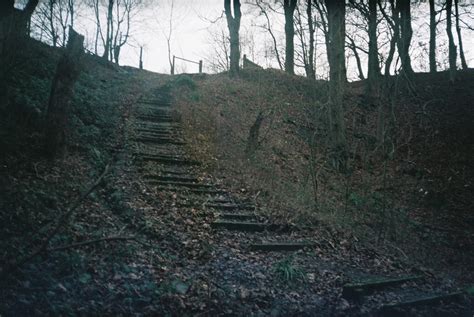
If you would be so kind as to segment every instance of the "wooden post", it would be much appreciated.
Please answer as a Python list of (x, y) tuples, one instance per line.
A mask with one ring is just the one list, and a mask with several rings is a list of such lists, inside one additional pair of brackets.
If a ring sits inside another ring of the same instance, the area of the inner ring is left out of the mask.
[(66, 133), (68, 126), (68, 116), (70, 107), (74, 93), (74, 86), (80, 73), (81, 63), (80, 63), (84, 50), (83, 46), (84, 36), (77, 33), (70, 26), (69, 31), (69, 39), (67, 45), (66, 51), (59, 61), (53, 81), (48, 106), (46, 110), (45, 127), (45, 149), (48, 156), (53, 157), (64, 153), (66, 142)]
[(202, 74), (203, 61), (201, 59), (199, 62), (199, 74)]
[(171, 75), (174, 75), (175, 71), (175, 56), (173, 55), (172, 65), (171, 70)]
[(143, 54), (143, 48), (141, 45), (140, 50), (140, 54), (139, 65), (139, 69), (142, 70), (143, 68), (143, 58), (142, 60)]

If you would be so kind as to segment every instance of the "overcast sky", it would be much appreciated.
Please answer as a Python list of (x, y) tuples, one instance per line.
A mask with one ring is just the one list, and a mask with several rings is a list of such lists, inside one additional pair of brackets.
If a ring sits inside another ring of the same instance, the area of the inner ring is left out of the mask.
[[(140, 46), (144, 46), (144, 67), (149, 70), (162, 73), (170, 73), (166, 36), (170, 28), (171, 3), (173, 3), (171, 46), (171, 54), (193, 60), (204, 60), (204, 72), (210, 72), (209, 64), (205, 61), (213, 54), (215, 42), (211, 41), (211, 33), (223, 29), (227, 37), (225, 17), (223, 15), (223, 0), (143, 0), (149, 3), (134, 18), (129, 44), (121, 50), (121, 65), (138, 66)], [(249, 5), (242, 1), (241, 37), (246, 39), (247, 44), (243, 44), (242, 51), (262, 65), (277, 67), (275, 59), (267, 54), (270, 40), (268, 33), (255, 25), (262, 25), (264, 21), (257, 19), (254, 15), (248, 14)], [(419, 71), (428, 66), (428, 56), (427, 52), (428, 38), (427, 12), (421, 12), (414, 7), (413, 18), (414, 34), (412, 46), (415, 69)], [(90, 49), (92, 50), (95, 31), (95, 22), (91, 8), (82, 8), (76, 27), (80, 32), (85, 34)], [(284, 17), (280, 14), (273, 14), (271, 22), (280, 45), (284, 46)], [(474, 66), (474, 33), (463, 29), (466, 54), (470, 66)], [(438, 25), (439, 39), (438, 58), (442, 65), (446, 61), (447, 48), (444, 42), (446, 37), (445, 33), (444, 20)], [(322, 59), (318, 69), (320, 78), (327, 74), (325, 63), (324, 45), (320, 45), (317, 49)], [(180, 61), (176, 67), (179, 72), (197, 72), (198, 66)], [(355, 64), (353, 58), (349, 56), (349, 78), (356, 79)], [(282, 46), (280, 54), (284, 55), (284, 50)], [(427, 4), (423, 4), (423, 8), (427, 9)], [(322, 36), (317, 40), (321, 41)], [(467, 21), (471, 23), (472, 19)]]

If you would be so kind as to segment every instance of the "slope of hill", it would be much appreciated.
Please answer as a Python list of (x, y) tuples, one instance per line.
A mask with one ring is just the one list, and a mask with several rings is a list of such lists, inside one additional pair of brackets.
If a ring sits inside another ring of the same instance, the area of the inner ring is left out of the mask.
[[(350, 160), (346, 173), (335, 172), (329, 159), (324, 124), (327, 107), (326, 82), (314, 82), (272, 70), (244, 70), (238, 79), (229, 79), (225, 74), (165, 76), (107, 63), (94, 56), (86, 56), (75, 92), (68, 134), (68, 152), (64, 158), (51, 161), (42, 156), (42, 118), (60, 51), (33, 41), (17, 55), (15, 65), (0, 93), (0, 220), (3, 224), (0, 234), (0, 315), (157, 315), (197, 314), (286, 315), (361, 315), (380, 307), (383, 300), (398, 300), (397, 294), (375, 295), (365, 303), (345, 300), (342, 286), (356, 278), (421, 274), (428, 281), (404, 283), (403, 288), (447, 292), (470, 286), (474, 280), (469, 268), (473, 260), (472, 201), (473, 112), (471, 108), (474, 80), (473, 72), (461, 73), (455, 86), (449, 84), (444, 73), (433, 75), (419, 74), (408, 87), (394, 78), (378, 99), (366, 100), (362, 83), (350, 84), (345, 96)], [(150, 179), (158, 184), (185, 185), (212, 191), (211, 183), (226, 189), (222, 194), (258, 208), (260, 217), (279, 228), (290, 227), (293, 232), (236, 233), (212, 229), (217, 211), (206, 207), (210, 198), (168, 188), (150, 185)], [(250, 236), (265, 240), (274, 236), (314, 243), (292, 254), (278, 252), (260, 253), (249, 250)], [(201, 167), (176, 167), (163, 177), (164, 166), (145, 160), (149, 159), (183, 164), (202, 163)], [(254, 152), (247, 147), (250, 128), (255, 132), (259, 116), (262, 120)], [(455, 315), (466, 310), (466, 305), (444, 305), (441, 311)], [(149, 142), (170, 142), (165, 152), (144, 153), (154, 148)], [(83, 196), (97, 180), (101, 181), (88, 196)], [(164, 120), (166, 129), (149, 122)], [(178, 150), (192, 157), (185, 160), (178, 156)], [(47, 248), (34, 254), (46, 240)], [(414, 314), (431, 312), (427, 306)], [(172, 109), (167, 94), (174, 96)], [(61, 224), (69, 210), (72, 216)], [(382, 117), (385, 129), (378, 129)], [(171, 132), (179, 138), (169, 139)]]
[[(350, 84), (345, 97), (347, 136), (350, 149), (349, 170), (345, 173), (337, 173), (331, 168), (325, 140), (324, 121), (327, 105), (326, 82), (313, 82), (272, 70), (245, 70), (240, 79), (230, 80), (225, 74), (195, 78), (195, 85), (184, 94), (181, 90), (175, 94), (186, 125), (187, 137), (194, 141), (190, 149), (198, 159), (207, 162), (208, 168), (236, 190), (250, 191), (257, 200), (268, 206), (268, 213), (277, 219), (302, 224), (326, 221), (375, 245), (385, 245), (400, 257), (407, 257), (450, 272), (470, 284), (474, 279), (469, 269), (473, 253), (473, 166), (470, 160), (474, 153), (474, 113), (472, 109), (474, 74), (472, 70), (461, 72), (456, 83), (450, 84), (447, 73), (429, 74), (418, 74), (408, 86), (405, 81), (391, 78), (387, 87), (380, 90), (378, 99), (367, 100), (363, 81)], [(259, 148), (251, 159), (245, 153), (250, 130), (260, 112), (264, 117), (260, 130)], [(384, 118), (383, 133), (386, 142), (380, 142), (380, 117)]]

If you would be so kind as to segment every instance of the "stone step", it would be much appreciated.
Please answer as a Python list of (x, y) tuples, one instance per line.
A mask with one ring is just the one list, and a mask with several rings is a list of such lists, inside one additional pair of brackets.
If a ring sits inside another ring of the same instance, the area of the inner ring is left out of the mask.
[(167, 191), (179, 193), (190, 193), (196, 195), (218, 195), (225, 194), (225, 191), (216, 189), (204, 189), (196, 188), (180, 187), (176, 187), (158, 186), (157, 189), (163, 191)]
[(188, 171), (184, 171), (172, 170), (165, 169), (161, 170), (162, 175), (163, 174), (176, 175), (188, 175), (191, 173)]
[(238, 222), (222, 220), (218, 220), (216, 221), (211, 223), (211, 227), (215, 229), (223, 229), (239, 231), (256, 232), (260, 232), (265, 230), (268, 229), (268, 225), (263, 223), (249, 222)]
[(167, 99), (163, 98), (164, 99), (144, 99), (138, 100), (138, 103), (142, 104), (155, 105), (166, 107), (170, 107), (171, 106), (171, 102)]
[(267, 243), (260, 243), (252, 244), (250, 245), (250, 249), (254, 251), (295, 251), (314, 246), (313, 245), (313, 244), (305, 242), (269, 242)]
[(177, 140), (173, 138), (157, 137), (138, 136), (133, 139), (133, 140), (137, 142), (145, 143), (162, 144), (184, 145), (186, 144), (186, 142), (179, 140)]
[(140, 121), (140, 123), (133, 126), (136, 129), (156, 129), (160, 130), (164, 129), (181, 130), (181, 128), (179, 124), (173, 123), (154, 123), (146, 121)]
[(176, 130), (175, 130), (163, 127), (162, 129), (155, 128), (155, 129), (146, 129), (140, 128), (134, 130), (138, 133), (161, 134), (174, 134), (172, 135), (181, 134)]
[(150, 181), (146, 182), (151, 185), (164, 186), (182, 187), (197, 188), (213, 188), (214, 186), (210, 184), (205, 184), (189, 182), (169, 181), (150, 180)]
[(139, 112), (135, 114), (138, 116), (154, 117), (161, 118), (172, 118), (171, 112), (148, 111), (150, 112)]
[(408, 282), (418, 280), (424, 278), (421, 276), (408, 276), (393, 278), (389, 278), (369, 279), (360, 282), (354, 283), (345, 284), (343, 287), (342, 296), (347, 299), (356, 299), (369, 293), (387, 287), (399, 285)]
[(167, 122), (175, 122), (176, 120), (169, 116), (164, 117), (160, 116), (146, 116), (140, 115), (136, 117), (138, 118), (137, 119), (144, 121), (151, 122), (159, 123), (162, 122), (162, 123)]
[(252, 214), (233, 213), (222, 213), (218, 215), (218, 216), (224, 220), (234, 220), (247, 221), (256, 219), (256, 216)]
[(455, 300), (462, 299), (464, 294), (463, 292), (452, 292), (454, 293), (440, 294), (434, 294), (426, 295), (415, 298), (394, 303), (386, 304), (381, 306), (379, 312), (383, 316), (406, 316), (402, 312), (402, 310), (415, 307), (417, 306), (428, 305), (431, 307), (435, 304), (442, 302), (454, 301)]
[(196, 183), (200, 181), (198, 179), (194, 177), (184, 176), (174, 176), (154, 175), (145, 175), (144, 178), (148, 180), (168, 181), (183, 182), (194, 182)]
[(209, 203), (205, 205), (206, 207), (215, 209), (220, 210), (225, 210), (229, 211), (236, 210), (255, 210), (255, 206), (249, 205), (229, 204)]
[(144, 133), (140, 133), (136, 135), (136, 137), (141, 138), (147, 138), (154, 139), (152, 138), (163, 139), (168, 139), (175, 140), (180, 142), (184, 142), (185, 141), (181, 138), (175, 135), (169, 134), (160, 134)]
[(154, 156), (148, 155), (150, 156), (144, 156), (140, 157), (141, 160), (146, 161), (151, 161), (169, 165), (177, 165), (179, 166), (184, 165), (193, 166), (200, 165), (200, 163), (196, 161), (182, 158), (178, 158), (162, 156)]

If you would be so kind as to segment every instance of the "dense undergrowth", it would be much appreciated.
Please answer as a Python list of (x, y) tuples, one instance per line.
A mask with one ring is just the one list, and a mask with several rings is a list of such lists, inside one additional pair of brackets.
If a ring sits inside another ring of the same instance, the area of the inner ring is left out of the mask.
[[(348, 169), (343, 173), (335, 171), (331, 162), (326, 133), (327, 82), (314, 82), (273, 70), (244, 70), (239, 79), (230, 79), (225, 74), (185, 79), (195, 83), (175, 90), (187, 129), (187, 137), (193, 141), (190, 149), (198, 159), (206, 162), (209, 170), (220, 177), (237, 191), (249, 191), (274, 220), (284, 222), (292, 222), (302, 226), (324, 222), (342, 230), (353, 233), (356, 237), (374, 245), (385, 245), (400, 257), (440, 267), (456, 266), (458, 270), (454, 275), (463, 276), (472, 258), (472, 233), (473, 219), (469, 212), (472, 208), (472, 166), (468, 160), (473, 154), (472, 126), (474, 121), (468, 100), (472, 99), (473, 72), (460, 73), (458, 82), (450, 84), (445, 73), (435, 75), (419, 74), (410, 82), (397, 77), (388, 79), (373, 98), (366, 98), (364, 82), (350, 83), (345, 95), (346, 122), (349, 151)], [(249, 157), (245, 152), (250, 128), (260, 112), (265, 116), (260, 130), (259, 146), (255, 154)]]

